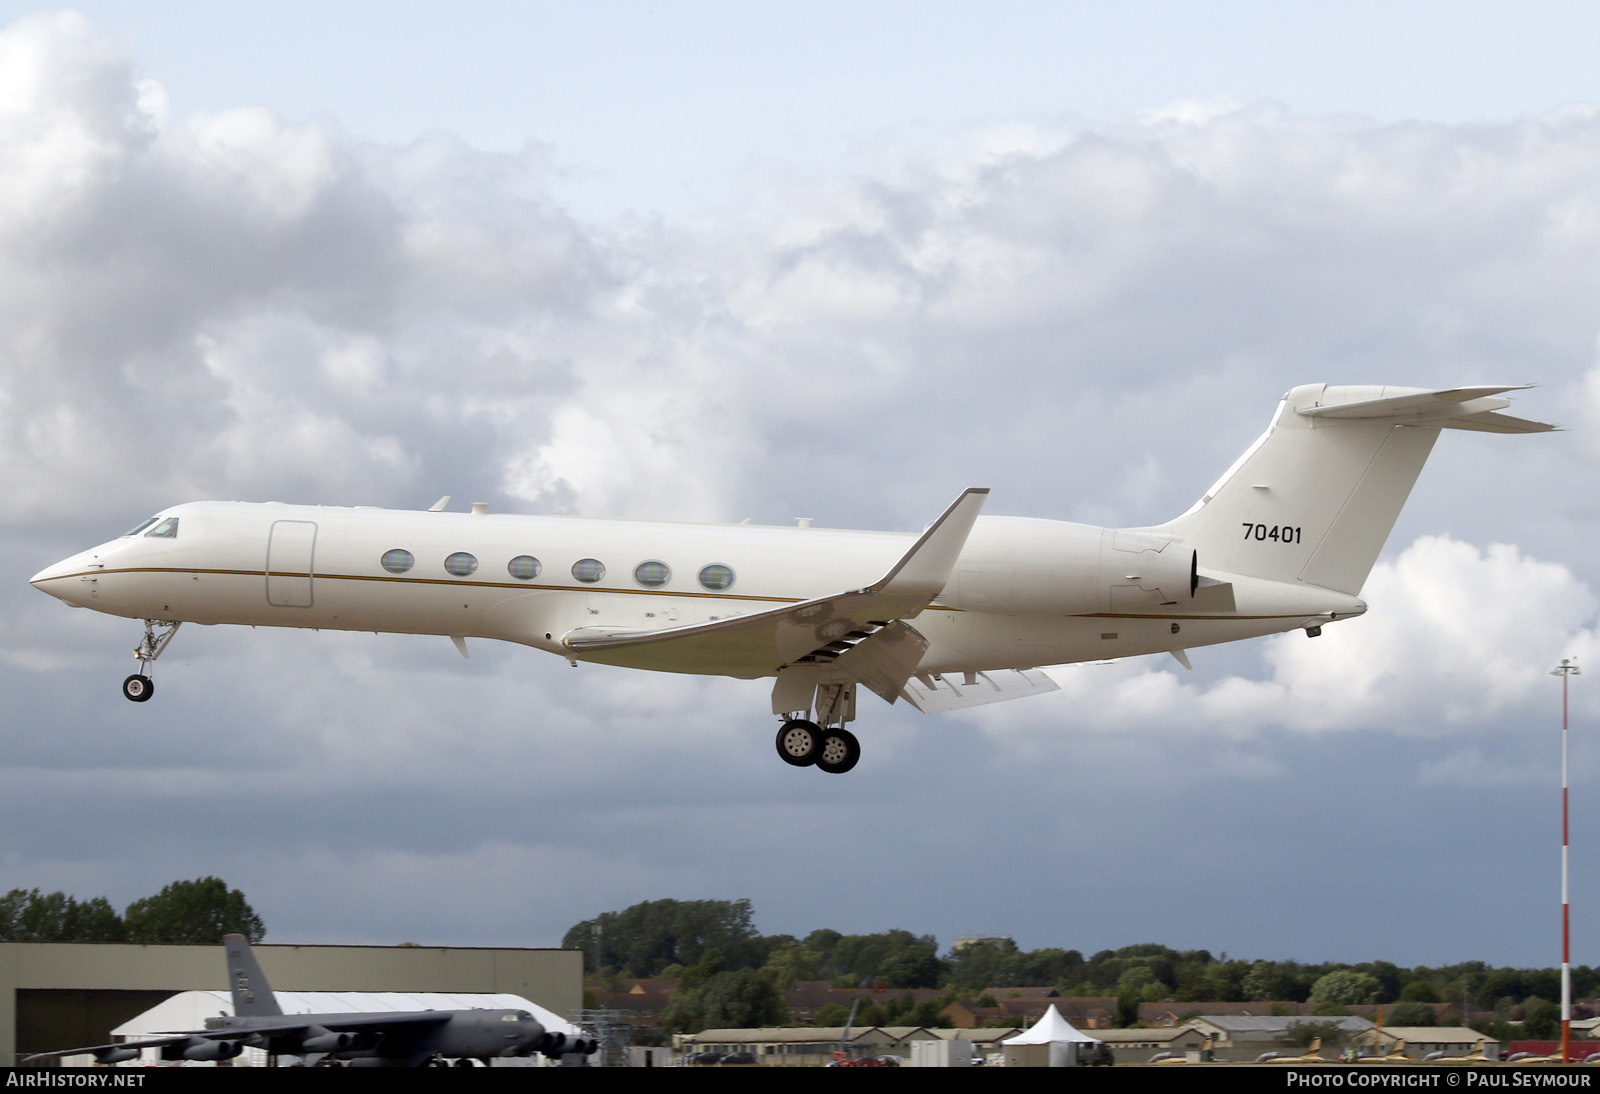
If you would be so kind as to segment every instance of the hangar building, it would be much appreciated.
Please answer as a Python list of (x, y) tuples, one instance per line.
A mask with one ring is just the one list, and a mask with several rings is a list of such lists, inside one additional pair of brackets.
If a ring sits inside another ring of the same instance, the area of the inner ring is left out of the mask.
[[(64, 1048), (109, 1043), (110, 1030), (177, 993), (189, 990), (226, 990), (227, 976), (223, 946), (38, 943), (0, 943), (0, 1066), (14, 1065), (22, 1056)], [(582, 956), (577, 950), (351, 946), (257, 945), (252, 947), (267, 977), (278, 991), (330, 991), (504, 993), (522, 996), (562, 1016), (574, 1013), (582, 1007)]]

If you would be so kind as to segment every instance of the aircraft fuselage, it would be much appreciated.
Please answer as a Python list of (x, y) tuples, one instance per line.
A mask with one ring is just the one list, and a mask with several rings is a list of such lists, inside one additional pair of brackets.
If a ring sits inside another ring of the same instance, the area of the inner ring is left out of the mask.
[[(33, 577), (33, 584), (70, 604), (135, 619), (441, 635), (511, 641), (581, 661), (589, 656), (563, 646), (563, 635), (582, 629), (654, 630), (736, 617), (864, 586), (885, 571), (917, 540), (913, 534), (779, 526), (699, 524), (197, 501), (163, 510), (156, 521), (177, 520), (175, 536), (127, 535), (66, 559)], [(1128, 575), (1131, 555), (1115, 548), (1117, 537), (1150, 537), (1060, 521), (979, 517), (943, 590), (914, 620), (930, 645), (917, 667), (922, 674), (1011, 669), (1162, 652), (1314, 626), (1366, 610), (1360, 599), (1334, 591), (1230, 575), (1231, 599), (1178, 595), (1144, 574)]]

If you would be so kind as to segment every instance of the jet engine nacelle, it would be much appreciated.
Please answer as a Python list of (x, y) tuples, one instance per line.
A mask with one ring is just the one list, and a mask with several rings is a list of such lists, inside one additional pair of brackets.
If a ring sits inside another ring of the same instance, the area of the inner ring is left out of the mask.
[(114, 1047), (95, 1051), (93, 1055), (97, 1063), (103, 1065), (108, 1065), (138, 1058), (140, 1050), (136, 1048), (120, 1048)]
[(1197, 584), (1197, 557), (1194, 549), (1144, 533), (1024, 518), (987, 518), (977, 523), (961, 554), (956, 575), (937, 601), (964, 610), (1013, 614), (1081, 615), (1100, 612), (1150, 610), (1165, 604), (1188, 603)]
[(234, 1040), (203, 1038), (190, 1038), (162, 1047), (161, 1054), (164, 1060), (217, 1061), (232, 1059), (243, 1053), (244, 1046), (241, 1041)]
[(335, 1032), (320, 1027), (308, 1032), (300, 1044), (301, 1053), (334, 1053), (350, 1051), (372, 1046), (362, 1043), (372, 1038), (361, 1038), (351, 1032)]

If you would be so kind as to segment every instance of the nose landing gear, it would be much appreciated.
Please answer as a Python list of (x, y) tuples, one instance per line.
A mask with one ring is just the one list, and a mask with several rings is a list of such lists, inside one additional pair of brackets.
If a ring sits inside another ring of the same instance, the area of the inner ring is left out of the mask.
[(181, 625), (181, 622), (143, 619), (145, 631), (143, 639), (133, 652), (133, 656), (140, 662), (140, 670), (123, 681), (122, 690), (124, 697), (133, 702), (146, 702), (153, 696), (154, 687), (149, 668), (165, 649)]

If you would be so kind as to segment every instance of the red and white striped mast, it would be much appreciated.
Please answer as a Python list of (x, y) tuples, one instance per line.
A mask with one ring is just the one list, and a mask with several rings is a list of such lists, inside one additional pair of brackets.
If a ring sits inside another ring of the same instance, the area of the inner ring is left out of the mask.
[(1568, 677), (1582, 673), (1573, 659), (1563, 659), (1558, 667), (1549, 674), (1562, 677), (1562, 841), (1561, 864), (1562, 933), (1561, 1012), (1561, 1061), (1566, 1064), (1571, 1058), (1571, 1003), (1569, 881), (1568, 762)]

